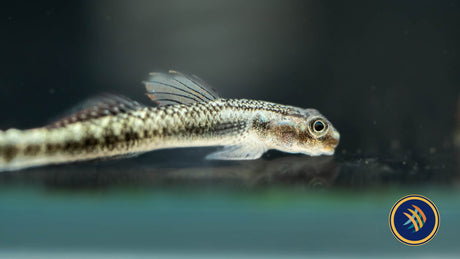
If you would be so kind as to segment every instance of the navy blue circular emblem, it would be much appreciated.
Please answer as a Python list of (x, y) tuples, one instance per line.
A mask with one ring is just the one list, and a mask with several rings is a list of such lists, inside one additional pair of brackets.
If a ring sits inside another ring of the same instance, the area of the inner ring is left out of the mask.
[(425, 197), (420, 195), (408, 195), (397, 201), (391, 210), (389, 217), (389, 222), (390, 228), (394, 236), (400, 241), (405, 244), (415, 246), (424, 244), (430, 241), (436, 234), (440, 224), (440, 219), (439, 212), (434, 203)]

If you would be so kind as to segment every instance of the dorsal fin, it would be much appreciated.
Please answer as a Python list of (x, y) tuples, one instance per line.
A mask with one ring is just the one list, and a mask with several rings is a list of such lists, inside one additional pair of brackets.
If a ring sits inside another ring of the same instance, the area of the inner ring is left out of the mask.
[(74, 108), (66, 115), (59, 119), (53, 122), (46, 127), (51, 128), (56, 128), (65, 126), (72, 123), (84, 121), (101, 117), (109, 115), (115, 115), (121, 113), (125, 113), (129, 111), (141, 109), (145, 106), (126, 97), (122, 96), (108, 94), (104, 94), (96, 97), (91, 98), (85, 101), (78, 105)]
[(220, 98), (216, 91), (201, 79), (194, 75), (189, 75), (170, 70), (168, 73), (151, 73), (149, 79), (144, 82), (146, 88), (147, 94), (152, 100), (160, 105), (165, 105), (188, 104), (198, 102), (208, 102)]

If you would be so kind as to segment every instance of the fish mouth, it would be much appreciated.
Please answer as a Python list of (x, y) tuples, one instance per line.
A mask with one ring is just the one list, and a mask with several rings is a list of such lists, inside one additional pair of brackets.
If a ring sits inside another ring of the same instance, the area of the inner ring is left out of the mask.
[(333, 154), (335, 149), (338, 145), (340, 140), (340, 135), (338, 131), (334, 129), (332, 129), (326, 136), (324, 140), (322, 142), (321, 153), (327, 154), (329, 155)]
[(340, 133), (334, 128), (333, 128), (330, 134), (328, 139), (323, 147), (323, 150), (321, 150), (320, 155), (334, 155), (336, 147), (337, 147), (340, 141)]
[(323, 156), (321, 155), (329, 156), (334, 155), (335, 151), (335, 147), (327, 147), (323, 148), (318, 150), (319, 149), (317, 149), (313, 151), (299, 152), (305, 155), (312, 156)]
[(335, 151), (335, 148), (326, 148), (325, 150), (321, 152), (321, 155), (334, 155)]
[(340, 140), (340, 133), (335, 129), (334, 128), (331, 134), (333, 138), (337, 140), (337, 144)]
[(329, 136), (329, 141), (327, 141), (327, 145), (331, 147), (333, 153), (334, 151), (334, 150), (338, 145), (340, 141), (340, 133), (334, 128), (332, 128), (332, 129)]

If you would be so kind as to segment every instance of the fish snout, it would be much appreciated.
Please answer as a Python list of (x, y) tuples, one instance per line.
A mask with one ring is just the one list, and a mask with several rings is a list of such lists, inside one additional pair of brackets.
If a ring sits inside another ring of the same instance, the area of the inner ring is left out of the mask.
[(340, 134), (336, 129), (332, 127), (330, 130), (329, 137), (327, 139), (327, 145), (331, 147), (333, 149), (335, 149), (338, 145), (340, 141)]
[(337, 145), (340, 140), (340, 134), (334, 127), (332, 133), (333, 134), (331, 134), (333, 138), (337, 140)]

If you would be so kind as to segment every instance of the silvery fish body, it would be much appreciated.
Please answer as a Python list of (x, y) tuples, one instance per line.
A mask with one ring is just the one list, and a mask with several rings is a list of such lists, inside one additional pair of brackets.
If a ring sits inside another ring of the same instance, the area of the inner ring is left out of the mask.
[(223, 146), (223, 149), (208, 155), (206, 159), (231, 160), (246, 160), (260, 158), (265, 151), (273, 149), (291, 153), (301, 153), (312, 156), (323, 155), (332, 155), (339, 141), (339, 133), (326, 118), (314, 109), (305, 109), (262, 101), (239, 99), (221, 99), (214, 90), (196, 76), (171, 71), (167, 73), (152, 73), (150, 79), (145, 83), (148, 96), (156, 103), (156, 107), (148, 107), (124, 97), (110, 95), (87, 101), (79, 111), (54, 123), (44, 127), (26, 130), (11, 129), (0, 132), (0, 171), (21, 169), (34, 166), (124, 156), (160, 149), (186, 147)]

